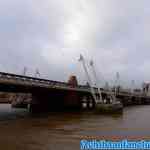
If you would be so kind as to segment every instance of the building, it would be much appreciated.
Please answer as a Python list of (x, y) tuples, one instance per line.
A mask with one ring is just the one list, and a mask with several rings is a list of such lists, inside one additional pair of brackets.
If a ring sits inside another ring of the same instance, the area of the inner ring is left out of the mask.
[(148, 96), (150, 96), (150, 83), (146, 83), (144, 82), (142, 86), (142, 89), (144, 93)]

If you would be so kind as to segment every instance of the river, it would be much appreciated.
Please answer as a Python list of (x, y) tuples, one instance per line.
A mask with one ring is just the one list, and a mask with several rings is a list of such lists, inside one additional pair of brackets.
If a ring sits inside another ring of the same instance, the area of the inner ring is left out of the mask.
[(112, 116), (96, 114), (92, 112), (88, 112), (60, 113), (52, 113), (40, 115), (31, 115), (27, 110), (21, 109), (11, 109), (11, 106), (7, 104), (1, 104), (0, 107), (0, 149), (3, 150), (65, 150), (76, 150), (80, 149), (80, 139), (107, 139), (111, 140), (130, 139), (150, 139), (150, 106), (134, 106), (125, 108), (122, 115), (112, 115)]

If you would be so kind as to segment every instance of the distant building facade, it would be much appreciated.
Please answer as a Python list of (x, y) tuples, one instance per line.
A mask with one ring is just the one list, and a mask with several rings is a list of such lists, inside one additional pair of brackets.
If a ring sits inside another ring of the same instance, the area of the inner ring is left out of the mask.
[(143, 93), (144, 93), (148, 96), (150, 96), (150, 83), (143, 83), (142, 87), (143, 91)]

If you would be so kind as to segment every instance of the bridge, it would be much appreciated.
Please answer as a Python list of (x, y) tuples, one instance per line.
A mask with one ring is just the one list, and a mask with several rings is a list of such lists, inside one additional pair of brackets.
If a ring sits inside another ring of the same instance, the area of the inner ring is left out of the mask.
[[(84, 98), (85, 99), (86, 99), (88, 104), (92, 102), (92, 108), (94, 107), (95, 103), (91, 93), (90, 87), (83, 85), (78, 85), (76, 77), (74, 76), (67, 82), (54, 81), (50, 80), (37, 78), (28, 76), (18, 75), (10, 73), (0, 72), (0, 92), (22, 93), (31, 93), (32, 95), (32, 99), (30, 102), (30, 104), (32, 111), (39, 111), (52, 110), (73, 109), (80, 109)], [(129, 103), (138, 103), (140, 104), (145, 103), (149, 103), (150, 99), (150, 97), (143, 93), (134, 93), (121, 91), (117, 93), (117, 97), (121, 99), (122, 103), (126, 104)], [(102, 96), (104, 97), (109, 94), (113, 94), (115, 92), (102, 89)], [(94, 88), (95, 93), (98, 97), (98, 89)]]

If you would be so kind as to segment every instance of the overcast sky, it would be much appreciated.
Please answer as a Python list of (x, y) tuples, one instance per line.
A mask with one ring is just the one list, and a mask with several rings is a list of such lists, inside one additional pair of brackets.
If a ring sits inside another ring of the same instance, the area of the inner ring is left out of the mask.
[(82, 64), (78, 62), (79, 54), (83, 54), (87, 62), (92, 58), (94, 61), (98, 76), (100, 81), (104, 78), (108, 81), (114, 81), (116, 72), (120, 72), (120, 79), (122, 84), (131, 85), (131, 80), (135, 80), (136, 85), (140, 84), (144, 81), (150, 81), (150, 4), (149, 0), (0, 0), (0, 71), (10, 72), (20, 74), (21, 74), (25, 65), (28, 69), (28, 74), (30, 75), (34, 74), (34, 71), (37, 67), (39, 69), (43, 78), (48, 78), (54, 80), (59, 80), (66, 81), (71, 74), (76, 74), (81, 84), (86, 81)]

